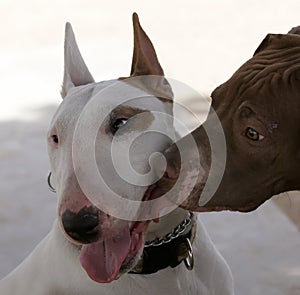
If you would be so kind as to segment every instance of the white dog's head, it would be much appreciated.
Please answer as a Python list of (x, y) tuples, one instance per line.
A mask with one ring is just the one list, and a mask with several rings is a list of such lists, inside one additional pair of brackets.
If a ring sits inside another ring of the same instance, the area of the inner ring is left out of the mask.
[[(161, 133), (173, 134), (172, 118), (172, 92), (165, 78), (152, 44), (140, 25), (136, 13), (133, 17), (134, 29), (134, 50), (130, 77), (95, 83), (79, 52), (70, 23), (66, 25), (65, 46), (65, 68), (62, 92), (63, 100), (52, 121), (48, 135), (49, 153), (54, 185), (58, 196), (58, 219), (64, 233), (71, 243), (79, 247), (81, 264), (91, 278), (98, 282), (110, 282), (129, 270), (135, 265), (141, 254), (144, 242), (144, 234), (147, 229), (148, 221), (127, 221), (124, 214), (131, 209), (130, 204), (121, 208), (111, 208), (109, 201), (115, 195), (132, 202), (141, 201), (153, 177), (149, 163), (150, 155), (165, 149), (172, 140)], [(96, 162), (97, 174), (93, 174), (91, 168)], [(89, 163), (90, 159), (94, 159), (94, 164)], [(101, 181), (96, 181), (101, 174)], [(134, 176), (141, 175), (140, 180)]]

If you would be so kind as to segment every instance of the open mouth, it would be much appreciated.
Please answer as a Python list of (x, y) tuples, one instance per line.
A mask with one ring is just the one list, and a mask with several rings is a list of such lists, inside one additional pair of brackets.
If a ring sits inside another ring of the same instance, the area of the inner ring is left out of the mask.
[[(127, 272), (134, 267), (143, 250), (146, 232), (150, 221), (158, 223), (160, 218), (156, 217), (151, 219), (143, 221), (128, 222), (124, 222), (121, 229), (109, 236), (96, 242), (80, 245), (80, 263), (90, 278), (99, 283), (109, 283), (119, 278), (121, 274)], [(148, 201), (151, 197), (152, 188), (148, 188), (144, 196), (143, 201)]]
[(111, 282), (119, 277), (123, 271), (128, 270), (129, 266), (141, 252), (144, 244), (144, 234), (147, 228), (149, 221), (144, 221), (142, 222), (136, 222), (131, 226), (128, 224), (116, 235), (108, 239), (93, 243), (84, 245), (82, 246), (80, 254), (80, 260), (81, 264), (91, 279), (99, 283), (107, 283)]

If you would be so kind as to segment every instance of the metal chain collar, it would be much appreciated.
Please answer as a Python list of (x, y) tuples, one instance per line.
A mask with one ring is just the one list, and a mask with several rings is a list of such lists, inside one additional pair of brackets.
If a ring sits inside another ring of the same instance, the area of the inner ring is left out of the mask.
[(151, 241), (146, 241), (144, 247), (159, 246), (166, 244), (177, 238), (183, 233), (185, 232), (188, 227), (191, 223), (194, 215), (192, 212), (189, 212), (187, 218), (182, 221), (182, 223), (181, 223), (170, 232), (164, 236), (162, 237), (157, 238)]

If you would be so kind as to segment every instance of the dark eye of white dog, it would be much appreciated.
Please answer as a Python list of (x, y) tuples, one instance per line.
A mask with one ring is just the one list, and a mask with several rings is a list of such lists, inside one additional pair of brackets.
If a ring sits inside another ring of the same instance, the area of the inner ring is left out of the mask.
[(59, 142), (59, 139), (57, 135), (52, 135), (51, 137), (53, 142), (56, 144), (60, 143)]
[(262, 135), (258, 132), (252, 128), (250, 127), (248, 127), (246, 131), (246, 136), (250, 139), (254, 141), (260, 141), (264, 139), (264, 136)]
[(119, 118), (115, 120), (114, 120), (111, 125), (111, 130), (114, 135), (118, 130), (120, 128), (126, 124), (128, 120), (128, 118)]

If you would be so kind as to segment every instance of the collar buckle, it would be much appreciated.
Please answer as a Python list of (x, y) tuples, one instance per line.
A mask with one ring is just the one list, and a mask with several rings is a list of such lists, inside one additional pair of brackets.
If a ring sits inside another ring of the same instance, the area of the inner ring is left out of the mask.
[(188, 271), (189, 271), (193, 270), (194, 264), (194, 259), (193, 250), (191, 242), (189, 238), (186, 238), (185, 241), (187, 248), (187, 252), (188, 256), (184, 259), (184, 263)]

